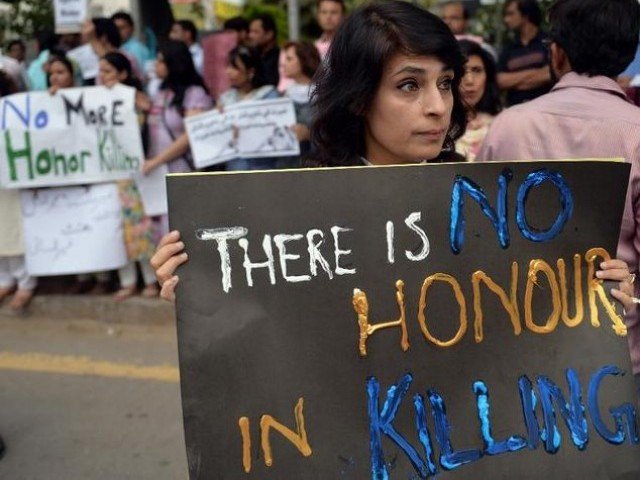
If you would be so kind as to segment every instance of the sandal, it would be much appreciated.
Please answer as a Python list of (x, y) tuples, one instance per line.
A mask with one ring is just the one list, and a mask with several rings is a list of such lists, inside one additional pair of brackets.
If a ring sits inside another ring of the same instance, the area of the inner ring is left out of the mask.
[(18, 289), (12, 298), (9, 304), (9, 308), (15, 312), (21, 312), (25, 311), (28, 306), (34, 295), (34, 290)]
[(123, 287), (115, 293), (113, 297), (116, 302), (120, 302), (125, 300), (133, 296), (136, 292), (136, 286), (132, 286), (128, 287)]
[(141, 293), (141, 296), (145, 298), (155, 298), (159, 296), (159, 290), (156, 284), (154, 283), (145, 286)]

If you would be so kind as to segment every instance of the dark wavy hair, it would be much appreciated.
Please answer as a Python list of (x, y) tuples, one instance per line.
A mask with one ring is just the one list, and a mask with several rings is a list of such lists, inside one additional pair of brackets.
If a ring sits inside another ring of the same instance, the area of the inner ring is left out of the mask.
[(162, 82), (160, 86), (161, 90), (170, 89), (174, 94), (171, 104), (175, 106), (181, 111), (183, 110), (183, 103), (186, 92), (189, 87), (195, 86), (199, 86), (208, 92), (202, 78), (198, 73), (195, 68), (191, 54), (186, 44), (180, 41), (168, 40), (160, 46), (159, 51), (168, 70), (168, 75)]
[(520, 14), (525, 17), (533, 24), (539, 27), (542, 23), (543, 19), (543, 15), (542, 10), (537, 0), (509, 0), (504, 4), (503, 13), (505, 12), (508, 6), (514, 3), (517, 4)]
[(573, 71), (590, 76), (600, 75), (612, 78), (624, 71), (634, 58), (638, 45), (640, 26), (640, 6), (637, 0), (558, 0), (551, 6), (549, 17), (551, 27), (550, 38), (563, 49), (567, 55)]
[(485, 90), (480, 100), (473, 110), (496, 116), (502, 109), (499, 87), (497, 81), (497, 69), (495, 61), (491, 54), (475, 41), (465, 40), (460, 40), (459, 43), (462, 53), (467, 59), (472, 56), (478, 56), (481, 60), (483, 64), (486, 76)]
[(122, 42), (119, 32), (116, 26), (114, 21), (110, 18), (102, 17), (96, 17), (92, 19), (92, 21), (95, 27), (95, 34), (98, 39), (106, 38), (110, 45), (115, 48), (119, 48), (121, 46)]
[(143, 91), (144, 89), (142, 83), (139, 78), (134, 75), (132, 66), (130, 60), (123, 54), (119, 52), (109, 52), (101, 58), (108, 63), (120, 73), (125, 72), (127, 77), (120, 83), (134, 88), (139, 91)]
[(253, 70), (255, 74), (251, 78), (251, 84), (253, 89), (259, 88), (268, 84), (268, 83), (264, 74), (262, 58), (258, 50), (254, 47), (238, 46), (230, 51), (228, 57), (228, 64), (236, 68), (244, 67), (247, 70)]
[(365, 155), (365, 115), (374, 98), (382, 77), (384, 67), (395, 53), (435, 57), (454, 71), (452, 91), (454, 101), (450, 124), (441, 155), (455, 151), (455, 142), (464, 132), (466, 125), (465, 109), (459, 91), (460, 82), (464, 72), (464, 59), (455, 38), (445, 23), (438, 17), (421, 8), (406, 2), (394, 0), (385, 3), (373, 4), (355, 10), (343, 23), (337, 32), (328, 55), (314, 78), (316, 87), (312, 100), (315, 118), (311, 130), (315, 154), (310, 163), (325, 166), (360, 165), (359, 158)]
[(286, 50), (292, 47), (295, 49), (295, 54), (299, 61), (302, 73), (306, 76), (310, 78), (314, 76), (320, 65), (321, 61), (319, 53), (316, 47), (311, 43), (303, 41), (296, 41), (294, 42), (287, 42), (282, 49), (286, 51)]

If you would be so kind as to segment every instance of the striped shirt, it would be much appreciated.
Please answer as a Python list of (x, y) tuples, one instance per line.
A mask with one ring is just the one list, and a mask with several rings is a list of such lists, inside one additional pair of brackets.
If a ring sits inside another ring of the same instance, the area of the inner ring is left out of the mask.
[[(627, 262), (631, 271), (638, 272), (640, 253), (640, 232), (637, 227), (640, 222), (640, 109), (632, 104), (614, 80), (603, 76), (589, 77), (572, 72), (563, 76), (549, 93), (530, 102), (507, 109), (495, 119), (475, 161), (596, 158), (622, 157), (632, 164), (630, 178), (618, 247), (617, 257)], [(636, 311), (635, 316), (627, 315), (628, 335), (634, 373), (640, 373), (640, 320)]]

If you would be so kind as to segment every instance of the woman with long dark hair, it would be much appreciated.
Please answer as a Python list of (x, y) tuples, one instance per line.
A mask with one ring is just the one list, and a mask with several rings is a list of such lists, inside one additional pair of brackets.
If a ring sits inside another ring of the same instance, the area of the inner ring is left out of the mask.
[(159, 48), (156, 64), (156, 75), (162, 82), (158, 92), (152, 99), (151, 109), (148, 116), (149, 136), (149, 157), (143, 167), (143, 172), (148, 173), (162, 164), (167, 164), (170, 173), (188, 172), (194, 170), (189, 150), (189, 144), (185, 129), (184, 118), (206, 111), (212, 107), (212, 101), (201, 77), (196, 70), (189, 49), (184, 43), (177, 41), (168, 41)]
[[(311, 138), (315, 148), (313, 164), (323, 166), (383, 165), (431, 162), (459, 159), (454, 150), (456, 139), (464, 133), (466, 117), (458, 86), (463, 73), (464, 59), (455, 39), (444, 22), (426, 10), (406, 2), (391, 1), (367, 6), (354, 11), (342, 24), (335, 37), (328, 55), (314, 80), (317, 84), (312, 102), (315, 110), (315, 120), (311, 127)], [(175, 269), (188, 259), (176, 231), (163, 238), (151, 262), (162, 287), (161, 297), (172, 301), (178, 277), (174, 275)]]
[(465, 105), (467, 118), (467, 129), (464, 136), (456, 142), (456, 151), (465, 157), (467, 161), (474, 161), (482, 143), (494, 118), (502, 109), (496, 75), (496, 65), (492, 56), (479, 44), (473, 41), (461, 40), (459, 43), (462, 51), (466, 58), (465, 72), (460, 85), (461, 93)]

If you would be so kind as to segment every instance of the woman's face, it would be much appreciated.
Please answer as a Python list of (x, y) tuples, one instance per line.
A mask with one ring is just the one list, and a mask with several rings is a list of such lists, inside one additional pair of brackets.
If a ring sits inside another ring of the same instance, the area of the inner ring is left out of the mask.
[(52, 61), (49, 66), (49, 80), (50, 86), (58, 88), (69, 88), (74, 86), (74, 80), (72, 74), (62, 62), (58, 61)]
[(232, 88), (241, 88), (245, 87), (250, 83), (253, 76), (253, 70), (248, 70), (245, 66), (240, 60), (236, 60), (235, 64), (229, 63), (226, 68), (226, 74), (227, 74)]
[(486, 71), (482, 59), (477, 55), (470, 55), (465, 67), (465, 72), (460, 85), (460, 90), (462, 97), (467, 105), (475, 108), (482, 98), (485, 92), (487, 76), (486, 75)]
[(367, 160), (374, 164), (396, 164), (415, 163), (436, 158), (441, 151), (449, 126), (454, 100), (452, 89), (454, 72), (435, 57), (417, 56), (409, 56), (402, 54), (395, 54), (385, 66), (380, 84), (369, 109), (365, 114), (365, 143)]
[(155, 72), (158, 79), (163, 80), (167, 78), (169, 73), (167, 66), (161, 53), (158, 53), (156, 60), (155, 67)]
[(301, 65), (294, 46), (291, 46), (285, 50), (284, 65), (284, 75), (289, 78), (295, 78), (301, 75)]
[(109, 87), (113, 86), (119, 82), (126, 80), (126, 72), (120, 72), (111, 64), (102, 58), (99, 62), (99, 74), (102, 85)]

